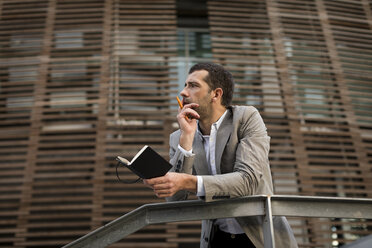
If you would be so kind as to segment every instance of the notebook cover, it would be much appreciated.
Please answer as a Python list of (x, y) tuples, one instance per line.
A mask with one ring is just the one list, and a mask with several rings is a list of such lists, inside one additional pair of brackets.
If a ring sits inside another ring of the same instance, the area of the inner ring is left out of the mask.
[(131, 161), (131, 164), (127, 166), (141, 178), (146, 179), (162, 176), (166, 174), (172, 167), (172, 165), (160, 155), (150, 147), (148, 145), (137, 158), (133, 161)]

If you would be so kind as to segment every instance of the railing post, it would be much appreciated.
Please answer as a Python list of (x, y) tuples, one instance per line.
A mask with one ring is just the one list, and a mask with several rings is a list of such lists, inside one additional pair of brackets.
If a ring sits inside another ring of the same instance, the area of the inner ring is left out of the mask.
[(271, 196), (267, 196), (265, 204), (265, 215), (262, 217), (264, 218), (263, 225), (264, 243), (264, 247), (267, 248), (275, 248), (275, 241), (273, 223), (272, 213), (271, 202)]

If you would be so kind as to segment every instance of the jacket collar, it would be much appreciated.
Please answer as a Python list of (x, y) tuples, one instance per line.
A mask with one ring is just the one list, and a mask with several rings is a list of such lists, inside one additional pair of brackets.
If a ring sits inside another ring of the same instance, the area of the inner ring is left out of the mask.
[(217, 136), (216, 140), (219, 142), (216, 142), (215, 154), (216, 168), (218, 174), (221, 174), (221, 160), (224, 149), (231, 135), (233, 127), (233, 123), (232, 112), (230, 109), (228, 109), (225, 117), (217, 131)]
[[(217, 141), (216, 145), (215, 152), (216, 169), (218, 174), (221, 174), (221, 158), (225, 147), (229, 139), (232, 132), (233, 125), (232, 124), (232, 110), (228, 107), (226, 114), (221, 122), (217, 132)], [(194, 138), (193, 150), (197, 151), (194, 164), (194, 167), (198, 175), (206, 175), (211, 174), (209, 166), (207, 162), (204, 147), (204, 141), (201, 132), (197, 131)]]

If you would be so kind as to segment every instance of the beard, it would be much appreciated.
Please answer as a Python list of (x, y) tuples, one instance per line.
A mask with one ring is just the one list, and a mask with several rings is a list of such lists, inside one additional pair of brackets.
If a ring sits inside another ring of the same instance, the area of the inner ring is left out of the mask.
[(199, 107), (193, 109), (199, 114), (200, 118), (201, 119), (206, 119), (210, 117), (211, 113), (211, 99), (209, 95), (206, 95), (206, 96), (202, 98), (197, 102), (195, 102), (199, 104)]

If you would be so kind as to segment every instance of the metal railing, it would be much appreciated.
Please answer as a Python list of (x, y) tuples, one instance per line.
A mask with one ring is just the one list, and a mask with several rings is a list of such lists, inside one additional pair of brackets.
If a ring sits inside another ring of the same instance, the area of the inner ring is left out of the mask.
[(272, 220), (272, 216), (314, 217), (333, 218), (372, 219), (372, 199), (350, 198), (324, 197), (290, 196), (275, 195), (273, 196), (252, 196), (233, 199), (210, 202), (206, 203), (198, 200), (165, 203), (147, 204), (128, 213), (92, 232), (64, 246), (64, 248), (97, 247), (105, 247), (118, 241), (144, 227), (148, 225), (172, 222), (235, 217), (250, 216), (262, 216), (264, 219), (263, 225), (264, 237), (264, 247), (270, 247), (275, 248), (274, 232)]

